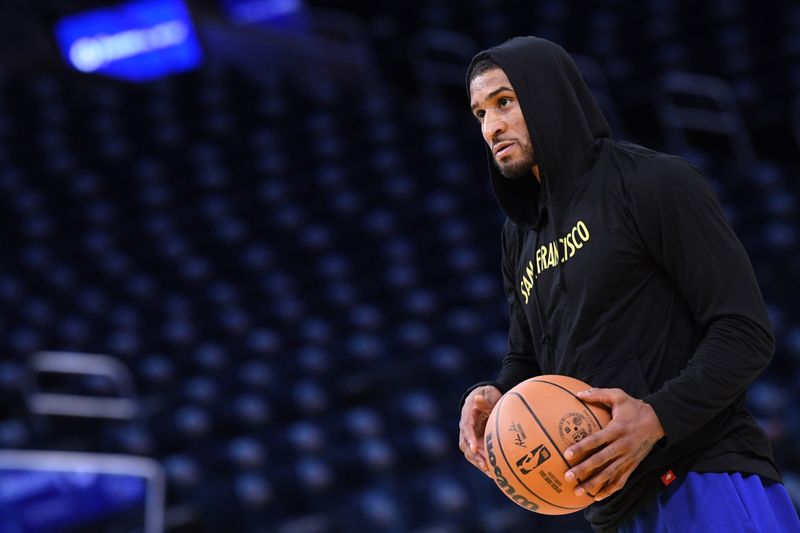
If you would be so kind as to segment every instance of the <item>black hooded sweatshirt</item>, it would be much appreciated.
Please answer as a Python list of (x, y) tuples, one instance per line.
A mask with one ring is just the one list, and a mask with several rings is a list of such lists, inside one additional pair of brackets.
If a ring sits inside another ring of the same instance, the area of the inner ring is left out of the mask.
[(573, 375), (595, 387), (619, 388), (652, 406), (666, 433), (617, 493), (587, 508), (585, 515), (595, 531), (611, 531), (665, 486), (661, 478), (671, 470), (679, 482), (688, 471), (752, 473), (780, 481), (768, 439), (744, 407), (745, 389), (770, 361), (774, 346), (772, 330), (749, 259), (728, 223), (703, 173), (683, 159), (612, 139), (609, 126), (569, 55), (559, 45), (534, 37), (519, 37), (474, 56), (469, 72), (480, 58), (488, 56), (504, 70), (515, 91), (527, 125), (542, 185), (532, 176), (510, 180), (500, 173), (487, 146), (491, 182), (497, 199), (507, 218), (502, 231), (502, 271), (510, 315), (509, 349), (496, 380), (473, 385), (493, 384), (503, 393), (526, 378), (542, 374)]

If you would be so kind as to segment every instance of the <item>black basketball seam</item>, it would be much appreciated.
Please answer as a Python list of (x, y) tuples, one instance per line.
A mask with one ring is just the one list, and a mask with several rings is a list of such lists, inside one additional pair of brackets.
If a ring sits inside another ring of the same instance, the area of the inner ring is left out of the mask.
[[(518, 476), (509, 462), (500, 438), (499, 421), (500, 418), (498, 410), (498, 416), (495, 417), (495, 433), (497, 436), (497, 445), (508, 467), (508, 469), (526, 490), (533, 496), (543, 502), (556, 507), (560, 507), (559, 505), (553, 504), (537, 494), (527, 487), (523, 481)], [(496, 408), (498, 409), (509, 394), (505, 394), (501, 399)], [(516, 393), (510, 393), (518, 396), (520, 396)]]
[(585, 406), (600, 428), (603, 429), (604, 427), (589, 406), (583, 400), (576, 396), (573, 392), (566, 388), (558, 384), (548, 381), (536, 378), (532, 378), (531, 381), (541, 383), (546, 383), (553, 386), (559, 388), (568, 393)]
[(532, 415), (542, 431), (547, 437), (565, 464), (570, 468), (573, 466), (566, 459), (561, 452), (560, 448), (556, 444), (553, 440), (549, 433), (544, 427), (530, 406), (524, 398), (519, 393), (513, 392), (514, 395), (518, 396), (530, 413)]
[[(510, 471), (523, 487), (531, 494), (550, 505), (557, 508), (576, 511), (584, 508), (582, 507), (576, 507), (564, 506), (553, 503), (531, 490), (516, 473), (510, 463), (506, 455), (500, 439), (498, 439), (498, 445), (505, 461), (508, 466)], [(552, 439), (549, 434), (524, 398), (519, 393), (513, 392), (507, 393), (518, 397), (539, 426), (542, 432), (548, 439), (553, 447), (562, 459), (564, 463), (571, 467), (561, 453), (561, 451)], [(496, 431), (499, 436), (499, 415), (496, 419)]]
[[(556, 505), (549, 502), (528, 488), (516, 474), (513, 468), (509, 462), (504, 450), (500, 437), (499, 422), (500, 417), (498, 412), (498, 416), (495, 417), (495, 433), (497, 437), (497, 445), (500, 452), (507, 465), (509, 470), (528, 492), (536, 498), (550, 505)], [(508, 395), (508, 394), (502, 396), (496, 408), (499, 409), (502, 403)]]
[[(533, 496), (545, 503), (552, 506), (564, 509), (572, 509), (574, 508), (560, 506), (551, 502), (550, 502), (530, 489), (520, 478), (515, 471), (508, 459), (501, 441), (499, 437), (500, 433), (499, 428), (499, 416), (497, 416), (495, 420), (495, 430), (498, 437), (497, 441), (498, 443), (498, 447), (507, 465), (509, 470), (524, 488)], [(514, 395), (519, 396), (517, 393), (510, 393)], [(519, 398), (524, 402), (525, 399)], [(542, 431), (546, 434), (543, 427)]]

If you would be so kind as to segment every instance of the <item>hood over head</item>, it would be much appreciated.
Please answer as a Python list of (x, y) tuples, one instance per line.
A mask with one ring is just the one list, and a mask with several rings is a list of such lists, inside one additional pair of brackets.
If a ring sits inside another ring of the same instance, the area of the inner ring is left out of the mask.
[[(471, 61), (467, 74), (467, 91), (469, 96), (469, 76), (478, 61), (488, 56), (502, 68), (515, 90), (529, 133), (542, 183), (541, 187), (532, 173), (520, 179), (509, 179), (501, 174), (492, 157), (491, 150), (486, 146), (492, 185), (499, 204), (509, 218), (522, 227), (540, 227), (544, 222), (545, 212), (543, 204), (566, 197), (587, 175), (594, 162), (598, 140), (610, 137), (610, 128), (604, 116), (581, 76), (575, 63), (565, 50), (556, 44), (538, 37), (517, 37), (477, 54)], [(539, 202), (540, 187), (544, 189), (544, 202)]]

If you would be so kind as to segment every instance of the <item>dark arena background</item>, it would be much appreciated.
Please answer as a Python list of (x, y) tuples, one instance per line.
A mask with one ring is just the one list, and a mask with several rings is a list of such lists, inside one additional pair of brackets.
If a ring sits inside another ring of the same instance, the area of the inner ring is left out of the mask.
[(117, 3), (90, 0), (1, 0), (0, 10), (0, 532), (161, 532), (586, 532), (589, 528), (578, 515), (544, 518), (517, 507), (465, 460), (457, 446), (460, 395), (471, 383), (494, 377), (506, 349), (508, 316), (501, 285), (499, 235), (503, 218), (489, 187), (483, 143), (467, 104), (463, 76), (473, 53), (517, 35), (536, 34), (558, 42), (572, 54), (609, 119), (615, 136), (685, 156), (706, 172), (755, 268), (777, 336), (776, 358), (749, 390), (748, 407), (769, 435), (795, 505), (800, 505), (800, 247), (800, 167), (800, 5), (787, 0), (639, 1), (496, 0), (373, 2), (306, 0), (145, 0)]

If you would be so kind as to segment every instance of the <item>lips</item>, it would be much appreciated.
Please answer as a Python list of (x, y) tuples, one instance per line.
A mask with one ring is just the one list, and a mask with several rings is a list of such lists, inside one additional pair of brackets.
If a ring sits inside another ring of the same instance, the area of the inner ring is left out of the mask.
[(513, 141), (503, 141), (496, 144), (493, 148), (493, 152), (495, 157), (500, 157), (507, 153), (510, 148), (515, 144)]

